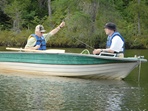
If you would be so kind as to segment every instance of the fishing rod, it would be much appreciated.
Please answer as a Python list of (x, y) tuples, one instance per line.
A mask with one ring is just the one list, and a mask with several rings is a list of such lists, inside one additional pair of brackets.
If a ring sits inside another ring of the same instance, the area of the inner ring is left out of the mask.
[[(73, 38), (80, 42), (84, 44), (88, 47), (94, 50), (95, 49), (91, 46), (78, 39), (74, 37), (71, 38)], [(64, 21), (64, 23), (67, 18), (65, 18), (61, 21)]]
[[(95, 49), (91, 46), (78, 39), (74, 37), (71, 38), (73, 38), (80, 42), (84, 44), (88, 47), (94, 50)], [(61, 21), (64, 21), (64, 23), (67, 18), (65, 18)]]
[(93, 47), (87, 44), (80, 40), (76, 38), (73, 38), (80, 42), (84, 44), (89, 47), (89, 48), (94, 49)]

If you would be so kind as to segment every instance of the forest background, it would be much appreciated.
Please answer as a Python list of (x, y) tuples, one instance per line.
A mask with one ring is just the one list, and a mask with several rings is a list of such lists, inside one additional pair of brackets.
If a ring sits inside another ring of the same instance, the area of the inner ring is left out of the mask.
[(108, 22), (114, 22), (117, 26), (118, 31), (120, 32), (125, 39), (126, 44), (126, 48), (131, 49), (135, 48), (136, 49), (148, 49), (148, 0), (1, 0), (0, 3), (0, 46), (11, 46), (24, 47), (28, 38), (30, 34), (34, 33), (34, 29), (36, 25), (40, 24), (44, 25), (47, 32), (58, 26), (63, 20), (66, 22), (66, 26), (62, 29), (48, 41), (47, 46), (50, 47), (88, 47), (80, 41), (82, 41), (87, 44), (95, 48), (101, 47), (105, 47), (107, 36), (104, 31), (104, 25)]

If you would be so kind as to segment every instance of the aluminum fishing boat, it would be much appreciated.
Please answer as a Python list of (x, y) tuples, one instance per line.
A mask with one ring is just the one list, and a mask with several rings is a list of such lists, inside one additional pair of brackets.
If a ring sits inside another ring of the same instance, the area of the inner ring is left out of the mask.
[(114, 56), (116, 55), (105, 53), (106, 54), (96, 55), (88, 54), (68, 53), (64, 53), (64, 51), (60, 52), (56, 51), (47, 52), (45, 51), (33, 52), (35, 51), (29, 52), (8, 51), (1, 51), (0, 54), (0, 72), (5, 71), (3, 72), (12, 73), (21, 73), (36, 74), (54, 76), (76, 77), (83, 78), (89, 78), (98, 79), (96, 78), (103, 79), (122, 79), (126, 77), (132, 70), (140, 64), (147, 61), (146, 59), (139, 57), (133, 57), (121, 58)]

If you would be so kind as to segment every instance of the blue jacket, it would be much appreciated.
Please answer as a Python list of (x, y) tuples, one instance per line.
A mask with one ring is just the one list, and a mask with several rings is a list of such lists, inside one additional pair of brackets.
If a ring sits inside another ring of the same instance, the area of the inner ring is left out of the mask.
[(123, 48), (122, 46), (123, 50), (123, 53), (125, 49), (124, 45), (125, 47), (124, 43), (125, 44), (124, 38), (121, 36), (119, 32), (115, 32), (110, 36), (108, 36), (106, 46), (106, 48), (110, 48), (111, 44), (112, 44), (112, 40), (115, 36), (119, 36), (123, 42)]
[(32, 34), (30, 35), (35, 38), (37, 39), (35, 40), (37, 40), (35, 45), (33, 46), (40, 45), (40, 48), (37, 50), (46, 50), (46, 44), (45, 40), (43, 36), (41, 37), (36, 36), (38, 35)]

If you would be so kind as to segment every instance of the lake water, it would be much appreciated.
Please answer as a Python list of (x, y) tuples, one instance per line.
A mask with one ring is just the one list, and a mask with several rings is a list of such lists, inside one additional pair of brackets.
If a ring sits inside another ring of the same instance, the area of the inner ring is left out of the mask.
[[(5, 74), (0, 72), (0, 111), (147, 111), (148, 109), (148, 62), (143, 64), (142, 63), (140, 79), (138, 83), (138, 67), (130, 73), (130, 74), (124, 81), (112, 80), (96, 80), (82, 79), (70, 78), (60, 77), (38, 76), (31, 76), (20, 74), (20, 76), (16, 75)], [(148, 58), (148, 50), (126, 50), (125, 56), (144, 55), (147, 60)], [(84, 49), (66, 49), (66, 51), (71, 52), (80, 52)]]

